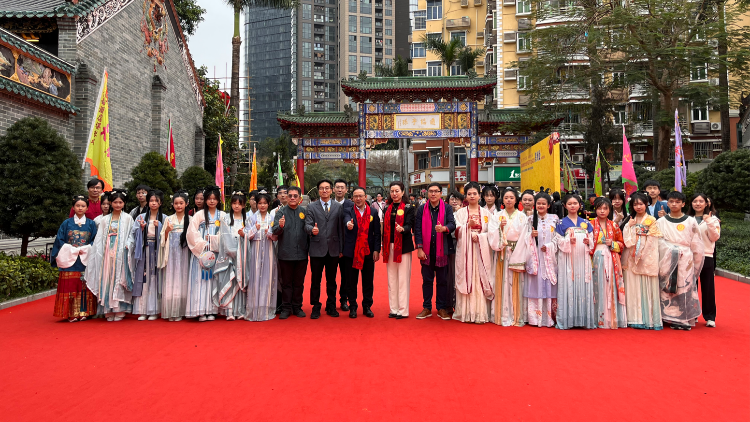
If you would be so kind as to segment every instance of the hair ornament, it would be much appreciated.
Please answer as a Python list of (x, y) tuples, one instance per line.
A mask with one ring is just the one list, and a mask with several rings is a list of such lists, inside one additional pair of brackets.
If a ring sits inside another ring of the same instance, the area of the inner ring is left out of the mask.
[(233, 190), (232, 195), (236, 195), (245, 196), (245, 193), (243, 191), (239, 190), (240, 191), (234, 191)]
[(268, 194), (266, 190), (264, 189), (261, 190), (257, 193), (262, 194)]

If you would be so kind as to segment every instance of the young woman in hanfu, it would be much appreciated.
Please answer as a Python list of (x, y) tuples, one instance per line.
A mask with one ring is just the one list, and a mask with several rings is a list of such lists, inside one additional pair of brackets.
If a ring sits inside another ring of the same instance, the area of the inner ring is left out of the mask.
[(160, 238), (160, 243), (158, 261), (158, 267), (164, 271), (162, 286), (161, 317), (170, 321), (180, 321), (185, 316), (188, 294), (188, 283), (192, 254), (187, 244), (187, 227), (189, 226), (190, 218), (186, 211), (189, 201), (189, 193), (183, 190), (175, 193), (172, 198), (172, 204), (175, 214), (168, 217), (165, 220)]
[(96, 298), (82, 281), (82, 277), (88, 261), (91, 245), (96, 237), (97, 227), (93, 220), (86, 218), (85, 213), (88, 207), (88, 203), (85, 196), (75, 196), (73, 206), (74, 216), (64, 221), (59, 229), (51, 252), (52, 264), (59, 268), (58, 285), (53, 316), (61, 318), (67, 318), (69, 322), (81, 321), (96, 314)]
[(521, 232), (529, 234), (522, 237), (526, 240), (518, 243), (511, 258), (511, 262), (525, 262), (524, 296), (527, 301), (527, 315), (529, 324), (541, 327), (554, 327), (557, 308), (557, 258), (554, 252), (555, 229), (559, 223), (558, 215), (548, 213), (553, 202), (549, 194), (542, 192), (534, 197), (534, 213), (527, 218), (525, 226)]
[[(502, 201), (498, 189), (495, 185), (487, 185), (482, 190), (480, 204), (484, 203), (483, 209), (488, 210), (490, 222), (488, 228), (492, 226), (493, 222), (497, 222), (502, 209), (501, 205)], [(489, 278), (494, 285), (496, 270), (498, 262), (501, 258), (501, 252), (492, 249), (491, 254), (491, 263), (489, 275)], [(497, 294), (499, 294), (499, 290), (495, 290)]]
[(697, 288), (697, 279), (703, 267), (705, 248), (697, 221), (682, 212), (686, 199), (682, 192), (672, 191), (667, 196), (670, 213), (656, 221), (663, 236), (659, 241), (659, 264), (660, 294), (663, 322), (668, 323), (670, 328), (689, 331), (701, 314), (701, 308)]
[[(527, 218), (524, 212), (516, 208), (520, 200), (518, 192), (514, 188), (508, 187), (502, 193), (504, 208), (491, 222), (489, 229), (491, 248), (500, 252), (495, 271), (495, 297), (491, 306), (491, 322), (505, 326), (523, 326), (527, 320), (527, 302), (524, 296), (524, 276), (523, 272), (515, 271), (510, 268), (512, 254), (518, 241)], [(501, 230), (503, 236), (497, 236)], [(523, 265), (515, 270), (521, 269)]]
[(133, 307), (132, 313), (140, 315), (138, 320), (156, 320), (161, 310), (160, 297), (164, 271), (158, 268), (158, 252), (163, 224), (165, 217), (160, 210), (163, 199), (163, 193), (159, 190), (149, 190), (146, 197), (148, 211), (137, 216), (130, 235), (129, 244), (129, 263), (133, 280), (132, 301)]
[(214, 286), (214, 267), (217, 260), (216, 255), (219, 251), (220, 235), (220, 229), (225, 214), (217, 208), (222, 194), (220, 188), (216, 186), (206, 188), (204, 192), (204, 207), (191, 218), (186, 237), (188, 245), (194, 256), (191, 263), (188, 287), (188, 299), (185, 316), (189, 318), (199, 317), (199, 321), (213, 321), (218, 311), (218, 307), (212, 299), (212, 290)]
[(277, 304), (278, 286), (276, 249), (273, 242), (278, 239), (271, 231), (274, 219), (268, 209), (272, 199), (264, 190), (256, 195), (258, 211), (248, 216), (244, 230), (244, 242), (247, 256), (244, 260), (240, 261), (247, 295), (245, 319), (249, 321), (266, 321), (274, 318)]
[(91, 248), (89, 261), (84, 277), (88, 287), (97, 298), (98, 306), (97, 313), (105, 315), (108, 321), (121, 321), (132, 309), (131, 303), (133, 283), (128, 262), (128, 238), (134, 224), (132, 217), (123, 211), (127, 194), (125, 190), (115, 188), (110, 195), (112, 213), (101, 219), (97, 227), (97, 235)]
[[(456, 304), (453, 319), (463, 322), (472, 322), (481, 324), (489, 321), (489, 302), (495, 297), (492, 282), (489, 276), (492, 263), (491, 255), (492, 251), (489, 245), (488, 228), (492, 216), (487, 209), (479, 206), (480, 186), (475, 182), (470, 182), (465, 188), (465, 193), (469, 203), (467, 207), (460, 208), (455, 214), (457, 243), (455, 272)], [(498, 232), (497, 236), (501, 237), (503, 233)]]
[(555, 248), (557, 252), (557, 283), (558, 287), (557, 298), (558, 306), (557, 310), (556, 327), (560, 329), (567, 329), (575, 327), (583, 327), (591, 329), (597, 328), (598, 324), (597, 310), (594, 301), (594, 284), (592, 280), (592, 268), (590, 255), (593, 245), (592, 233), (593, 229), (589, 221), (578, 214), (582, 209), (583, 200), (577, 194), (567, 194), (563, 199), (563, 204), (568, 214), (555, 229)]
[(663, 329), (661, 314), (660, 294), (658, 274), (659, 257), (658, 252), (658, 241), (662, 236), (656, 223), (657, 219), (647, 213), (647, 208), (650, 201), (645, 194), (637, 192), (631, 196), (629, 207), (631, 211), (630, 218), (624, 226), (623, 237), (626, 249), (623, 255), (623, 263), (628, 327), (634, 328), (659, 330)]
[(592, 273), (596, 296), (595, 301), (597, 307), (599, 328), (615, 329), (627, 327), (626, 295), (621, 265), (621, 253), (624, 248), (624, 241), (619, 228), (611, 219), (613, 208), (609, 199), (604, 197), (598, 197), (593, 204), (597, 218), (592, 222), (593, 228), (594, 249), (590, 252), (592, 256)]
[(246, 202), (246, 194), (241, 191), (233, 191), (231, 201), (232, 212), (225, 214), (224, 221), (232, 238), (230, 255), (232, 255), (232, 266), (230, 270), (235, 273), (235, 277), (221, 277), (224, 282), (214, 293), (214, 299), (219, 306), (219, 313), (226, 316), (227, 321), (239, 320), (244, 319), (246, 311), (246, 303), (245, 280), (242, 263), (246, 262), (246, 244), (240, 237), (244, 235), (246, 216), (245, 208)]

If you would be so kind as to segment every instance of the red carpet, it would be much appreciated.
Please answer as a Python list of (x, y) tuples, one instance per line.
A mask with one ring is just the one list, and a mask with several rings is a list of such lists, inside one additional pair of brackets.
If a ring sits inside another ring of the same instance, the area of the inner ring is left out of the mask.
[(718, 328), (707, 329), (702, 322), (692, 332), (622, 330), (566, 331), (528, 327), (518, 328), (468, 324), (431, 318), (421, 321), (413, 319), (421, 309), (422, 298), (418, 264), (413, 267), (410, 319), (388, 320), (387, 289), (384, 264), (378, 262), (373, 319), (336, 318), (275, 320), (263, 323), (233, 322), (140, 322), (130, 317), (119, 324), (97, 320), (71, 324), (52, 317), (53, 297), (0, 311), (0, 414), (3, 421), (40, 420), (70, 421), (199, 420), (299, 421), (378, 420), (504, 420), (700, 420), (747, 421), (750, 416), (749, 286), (717, 277)]

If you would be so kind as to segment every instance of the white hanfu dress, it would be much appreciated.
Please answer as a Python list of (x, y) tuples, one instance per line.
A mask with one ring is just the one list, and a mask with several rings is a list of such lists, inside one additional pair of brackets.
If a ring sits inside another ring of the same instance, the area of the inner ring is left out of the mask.
[[(245, 229), (245, 246), (247, 251), (247, 257), (242, 264), (242, 273), (245, 280), (246, 292), (246, 312), (245, 319), (249, 321), (266, 321), (275, 318), (275, 313), (278, 291), (277, 259), (274, 244), (277, 238), (270, 230), (273, 224), (273, 214), (269, 212), (264, 219), (259, 212), (248, 215)], [(257, 230), (256, 223), (260, 223), (261, 227)]]
[[(235, 241), (232, 244), (234, 250), (234, 245), (238, 246), (233, 252), (233, 269), (235, 272), (235, 277), (231, 282), (229, 289), (221, 301), (228, 304), (224, 307), (220, 307), (219, 311), (220, 315), (232, 316), (240, 319), (244, 318), (246, 311), (245, 307), (246, 297), (244, 278), (241, 270), (240, 263), (245, 261), (245, 246), (244, 239), (240, 239), (239, 230), (244, 228), (244, 222), (239, 219), (234, 219), (234, 223), (230, 225), (230, 216), (227, 212), (224, 217), (224, 222), (229, 228), (229, 232)], [(232, 299), (228, 299), (231, 295)]]
[(121, 211), (119, 219), (113, 221), (113, 214), (109, 214), (100, 220), (97, 229), (97, 235), (90, 249), (90, 255), (84, 277), (88, 288), (97, 297), (98, 307), (98, 314), (126, 313), (131, 312), (132, 290), (133, 285), (127, 258), (127, 241), (133, 225), (133, 218)]
[(652, 216), (645, 214), (639, 224), (636, 217), (632, 218), (623, 228), (623, 237), (626, 248), (622, 258), (626, 297), (627, 321), (628, 327), (635, 328), (659, 330), (663, 329), (661, 314), (660, 292), (658, 275), (659, 269), (659, 262), (658, 241), (662, 236), (656, 223), (657, 219)]
[[(489, 277), (492, 259), (487, 230), (489, 225), (490, 213), (484, 208), (479, 208), (479, 216), (482, 226), (481, 230), (469, 228), (470, 216), (469, 207), (463, 207), (457, 211), (455, 215), (456, 226), (459, 231), (457, 244), (455, 266), (456, 301), (455, 310), (452, 318), (462, 322), (484, 323), (489, 321), (489, 302), (494, 298), (494, 294), (492, 281)], [(472, 229), (478, 233), (478, 242), (471, 241), (471, 235)]]
[[(207, 315), (218, 315), (218, 308), (212, 300), (213, 276), (213, 271), (201, 269), (198, 259), (203, 251), (208, 249), (209, 243), (211, 251), (218, 253), (219, 249), (219, 228), (224, 215), (222, 211), (216, 210), (214, 214), (209, 216), (209, 222), (205, 218), (205, 211), (201, 210), (192, 217), (188, 228), (187, 238), (188, 246), (195, 257), (191, 261), (188, 286), (188, 298), (185, 317), (192, 318)], [(215, 225), (218, 220), (219, 225)]]
[[(597, 307), (594, 301), (595, 294), (592, 279), (592, 262), (590, 254), (593, 244), (592, 227), (589, 221), (578, 216), (574, 222), (567, 215), (556, 228), (555, 245), (557, 250), (558, 264), (558, 287), (557, 298), (558, 306), (557, 310), (556, 327), (560, 329), (567, 329), (575, 327), (584, 327), (590, 329), (594, 329), (598, 327)], [(575, 237), (576, 243), (571, 245), (571, 237)], [(582, 241), (588, 238), (588, 245)]]
[(523, 295), (524, 289), (524, 272), (512, 271), (509, 267), (512, 254), (520, 237), (522, 228), (526, 221), (527, 217), (523, 211), (515, 210), (512, 214), (508, 214), (507, 210), (502, 209), (492, 221), (489, 230), (495, 240), (494, 234), (499, 231), (503, 220), (508, 221), (502, 231), (503, 244), (499, 244), (494, 241), (490, 242), (491, 247), (500, 253), (495, 272), (495, 298), (492, 303), (491, 312), (491, 322), (504, 326), (524, 326), (527, 320), (527, 302)]
[[(162, 302), (161, 317), (165, 319), (185, 317), (188, 294), (188, 286), (190, 266), (193, 255), (188, 247), (181, 247), (180, 240), (183, 232), (186, 228), (185, 223), (189, 217), (185, 215), (181, 221), (175, 215), (167, 217), (160, 239), (159, 260), (159, 268), (165, 269), (162, 287)], [(171, 222), (172, 228), (167, 237), (166, 233), (167, 222)]]

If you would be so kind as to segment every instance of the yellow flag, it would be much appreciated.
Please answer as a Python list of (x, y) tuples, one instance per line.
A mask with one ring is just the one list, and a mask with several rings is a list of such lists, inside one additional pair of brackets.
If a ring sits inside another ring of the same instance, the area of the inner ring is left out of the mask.
[(108, 76), (106, 69), (104, 73), (97, 103), (97, 110), (89, 137), (89, 141), (85, 161), (90, 164), (91, 176), (96, 176), (104, 182), (104, 191), (112, 191), (113, 177), (110, 155), (109, 121), (108, 116), (108, 90), (107, 88)]
[(251, 173), (251, 177), (249, 189), (251, 191), (253, 191), (258, 189), (257, 184), (257, 172), (256, 159), (256, 155), (255, 146), (254, 148), (252, 164)]
[(294, 170), (294, 177), (295, 181), (294, 182), (294, 186), (299, 187), (301, 186), (300, 183), (297, 172), (296, 171), (296, 167)]

